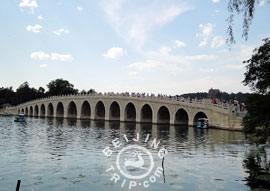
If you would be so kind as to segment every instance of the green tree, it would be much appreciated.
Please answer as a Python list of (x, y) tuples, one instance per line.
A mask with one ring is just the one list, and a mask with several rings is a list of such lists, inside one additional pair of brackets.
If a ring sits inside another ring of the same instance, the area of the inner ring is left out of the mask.
[(268, 38), (267, 38), (263, 40), (264, 44), (260, 47), (255, 49), (253, 52), (254, 53), (250, 59), (243, 62), (248, 64), (247, 66), (247, 70), (245, 74), (245, 78), (243, 82), (245, 86), (246, 85), (250, 86), (252, 90), (256, 92), (261, 94), (268, 95), (270, 94), (270, 39)]
[(255, 7), (256, 3), (258, 3), (261, 1), (251, 0), (229, 0), (228, 7), (229, 12), (229, 16), (227, 19), (229, 25), (227, 31), (228, 35), (229, 33), (229, 37), (227, 40), (228, 43), (231, 44), (235, 43), (234, 33), (233, 32), (234, 18), (235, 14), (243, 14), (243, 27), (242, 36), (246, 41), (248, 38), (248, 34), (250, 26), (252, 23), (254, 17), (255, 11)]
[(78, 93), (78, 90), (76, 89), (74, 89), (74, 85), (69, 82), (69, 81), (61, 79), (57, 79), (52, 81), (47, 85), (48, 89), (48, 94), (52, 96), (62, 95), (67, 94), (73, 94)]
[(18, 102), (17, 104), (25, 102), (38, 98), (38, 90), (37, 90), (34, 88), (30, 88), (28, 82), (24, 82), (24, 83), (20, 85), (18, 89), (16, 91), (16, 97), (18, 98)]
[(42, 94), (46, 93), (45, 92), (45, 89), (43, 87), (39, 87), (38, 92)]
[(93, 89), (91, 89), (86, 92), (89, 94), (95, 93), (97, 92)]
[(81, 94), (86, 94), (87, 93), (84, 89), (79, 92)]
[(258, 48), (254, 49), (252, 57), (248, 60), (243, 62), (248, 64), (246, 68), (248, 69), (245, 74), (244, 85), (248, 86), (256, 93), (249, 96), (247, 100), (247, 108), (248, 112), (243, 121), (245, 133), (256, 133), (258, 139), (258, 143), (263, 143), (267, 141), (270, 136), (270, 38), (263, 39), (264, 44)]
[(15, 93), (12, 89), (12, 87), (6, 88), (2, 87), (1, 89), (0, 87), (0, 105), (9, 103), (10, 104), (15, 105), (13, 104), (17, 104), (18, 100), (17, 101)]

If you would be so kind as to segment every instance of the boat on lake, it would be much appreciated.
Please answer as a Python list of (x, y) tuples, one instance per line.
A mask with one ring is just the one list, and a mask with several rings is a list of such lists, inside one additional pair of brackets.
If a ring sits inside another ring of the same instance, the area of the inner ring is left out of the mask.
[(6, 111), (3, 115), (2, 113), (2, 116), (12, 116), (12, 114), (7, 112)]
[(25, 119), (24, 114), (17, 114), (14, 118), (14, 122), (25, 122)]
[(197, 127), (201, 129), (208, 129), (209, 127), (208, 118), (199, 118), (197, 123)]

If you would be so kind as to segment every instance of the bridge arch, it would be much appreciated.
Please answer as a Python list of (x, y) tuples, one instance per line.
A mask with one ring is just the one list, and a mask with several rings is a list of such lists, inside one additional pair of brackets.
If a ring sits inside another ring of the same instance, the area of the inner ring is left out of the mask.
[(34, 110), (34, 116), (36, 116), (36, 118), (39, 114), (39, 110), (38, 105), (35, 105)]
[(25, 114), (24, 113), (24, 108), (22, 108), (21, 111), (21, 113)]
[(145, 123), (152, 123), (153, 115), (153, 111), (150, 105), (148, 104), (144, 104), (142, 108), (141, 109), (140, 122)]
[(196, 113), (193, 119), (193, 126), (196, 126), (199, 118), (208, 118), (205, 112), (200, 111)]
[(167, 107), (165, 106), (161, 106), (158, 111), (157, 114), (157, 123), (160, 124), (169, 124), (170, 122), (170, 113)]
[(96, 104), (95, 109), (95, 119), (98, 120), (105, 120), (105, 106), (103, 102), (102, 101), (98, 101)]
[(29, 116), (31, 116), (32, 118), (33, 114), (33, 107), (31, 105), (29, 110), (30, 110)]
[(90, 119), (91, 113), (91, 108), (89, 102), (85, 100), (82, 105), (81, 108), (81, 114), (80, 118), (83, 119)]
[(62, 102), (58, 102), (56, 109), (56, 117), (64, 117), (64, 107)]
[(126, 105), (125, 110), (124, 117), (124, 121), (128, 121), (132, 122), (130, 121), (135, 122), (136, 120), (136, 109), (134, 104), (130, 102)]
[(28, 107), (26, 107), (25, 110), (25, 115), (28, 116)]
[(68, 105), (67, 110), (67, 118), (77, 118), (77, 107), (75, 103), (73, 102), (75, 101), (71, 101)]
[(114, 101), (113, 101), (110, 106), (109, 111), (109, 120), (114, 121), (120, 121), (120, 106), (118, 102)]
[(181, 109), (178, 109), (175, 115), (175, 119), (174, 124), (177, 125), (183, 125), (188, 126), (189, 118), (189, 116), (187, 112), (184, 108), (179, 108)]
[(45, 105), (43, 103), (40, 107), (40, 117), (45, 117), (45, 112), (46, 114), (45, 109)]
[(53, 105), (52, 103), (49, 103), (47, 109), (47, 117), (53, 117), (54, 116), (54, 112)]

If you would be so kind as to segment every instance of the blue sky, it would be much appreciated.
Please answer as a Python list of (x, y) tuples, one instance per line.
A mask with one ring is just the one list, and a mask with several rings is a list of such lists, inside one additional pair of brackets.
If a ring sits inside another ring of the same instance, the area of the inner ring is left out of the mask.
[(70, 81), (80, 90), (93, 88), (100, 92), (126, 92), (144, 92), (148, 93), (177, 94), (192, 92), (207, 91), (211, 88), (217, 88), (223, 91), (232, 92), (248, 92), (249, 88), (243, 86), (241, 82), (244, 77), (245, 68), (242, 62), (250, 57), (253, 49), (262, 44), (262, 39), (269, 36), (270, 26), (265, 23), (265, 18), (270, 18), (269, 4), (261, 0), (256, 6), (255, 18), (250, 28), (248, 41), (242, 40), (242, 16), (236, 16), (234, 30), (237, 43), (230, 50), (224, 41), (228, 36), (226, 32), (228, 24), (225, 20), (228, 16), (227, 5), (228, 1), (222, 0), (185, 0), (88, 0), (2, 0), (0, 10), (1, 21), (0, 40), (1, 87), (11, 86), (15, 89), (26, 80), (34, 87), (45, 87), (52, 79), (63, 78)]

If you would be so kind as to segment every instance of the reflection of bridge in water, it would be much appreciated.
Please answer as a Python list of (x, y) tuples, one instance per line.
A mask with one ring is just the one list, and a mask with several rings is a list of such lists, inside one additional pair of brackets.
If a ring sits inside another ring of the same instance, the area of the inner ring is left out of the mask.
[(164, 124), (194, 126), (199, 118), (208, 118), (210, 126), (219, 128), (230, 129), (241, 129), (241, 120), (237, 120), (231, 108), (229, 108), (223, 105), (213, 104), (208, 100), (195, 100), (164, 98), (153, 97), (117, 96), (106, 96), (99, 94), (95, 94), (93, 95), (75, 95), (52, 97), (27, 102), (14, 107), (7, 108), (7, 111), (14, 114), (18, 113), (23, 113), (27, 116), (40, 117), (69, 118), (114, 121), (132, 122), (143, 123)]
[(64, 119), (56, 118), (52, 119), (48, 118), (43, 122), (49, 124), (53, 127), (59, 127), (57, 128), (52, 128), (49, 130), (58, 131), (70, 131), (69, 127), (76, 127), (74, 131), (82, 131), (85, 136), (87, 131), (94, 132), (96, 137), (108, 142), (107, 144), (111, 144), (111, 141), (116, 138), (120, 138), (125, 143), (124, 133), (130, 141), (133, 137), (137, 138), (137, 133), (139, 133), (139, 142), (143, 142), (146, 138), (147, 134), (150, 134), (150, 139), (158, 138), (157, 139), (162, 141), (162, 146), (172, 146), (172, 148), (174, 144), (186, 143), (191, 145), (186, 145), (187, 147), (191, 147), (195, 149), (203, 145), (208, 145), (216, 146), (214, 145), (237, 143), (241, 144), (240, 140), (244, 139), (243, 133), (239, 132), (222, 130), (214, 129), (199, 129), (186, 126), (175, 126), (163, 124), (162, 125), (154, 124), (123, 123), (119, 122), (98, 121), (88, 120), (80, 120)]

